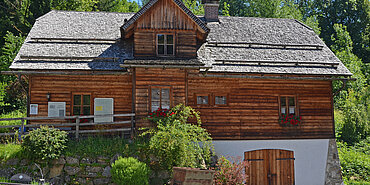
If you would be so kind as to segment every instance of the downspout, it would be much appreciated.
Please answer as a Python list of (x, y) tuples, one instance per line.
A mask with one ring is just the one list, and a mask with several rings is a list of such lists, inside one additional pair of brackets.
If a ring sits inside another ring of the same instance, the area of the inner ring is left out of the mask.
[(339, 94), (339, 92), (343, 90), (345, 87), (348, 81), (347, 79), (340, 80), (342, 81), (342, 87), (336, 91), (333, 95), (333, 97)]

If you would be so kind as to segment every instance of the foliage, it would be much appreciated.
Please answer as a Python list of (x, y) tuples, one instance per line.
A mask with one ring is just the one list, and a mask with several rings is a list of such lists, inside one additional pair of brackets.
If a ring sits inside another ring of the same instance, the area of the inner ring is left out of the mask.
[(216, 172), (214, 178), (214, 184), (217, 185), (244, 185), (247, 180), (247, 176), (245, 172), (249, 165), (247, 161), (244, 161), (240, 159), (240, 158), (231, 163), (231, 162), (224, 157), (222, 156), (218, 161), (217, 167), (216, 168)]
[(8, 143), (6, 144), (0, 144), (0, 162), (5, 161), (7, 160), (18, 156), (21, 155), (22, 151), (21, 145), (19, 144), (12, 143)]
[(149, 112), (148, 119), (149, 120), (154, 123), (158, 122), (159, 120), (166, 119), (169, 117), (174, 115), (175, 113), (168, 109), (164, 109), (158, 108), (158, 109), (150, 113)]
[[(369, 137), (365, 140), (363, 140), (357, 144), (353, 146), (348, 146), (346, 143), (342, 142), (337, 142), (338, 146), (339, 157), (340, 159), (342, 170), (342, 174), (346, 182), (347, 181), (365, 181), (369, 182), (370, 180), (370, 137)], [(353, 182), (353, 184), (357, 184), (355, 183)]]
[[(21, 84), (17, 81), (15, 77), (10, 75), (0, 75), (0, 114), (4, 114), (19, 109), (24, 109), (26, 102), (26, 91), (22, 88)], [(0, 65), (0, 71), (8, 71), (11, 63), (15, 57), (24, 41), (24, 37), (20, 35), (15, 37), (12, 33), (8, 32), (5, 36), (5, 45), (1, 48)], [(22, 83), (26, 84), (25, 79), (21, 79)], [(24, 85), (27, 86), (29, 85)]]
[(225, 16), (230, 16), (230, 5), (226, 2), (223, 3), (222, 15)]
[(204, 8), (200, 0), (183, 0), (184, 5), (188, 8), (196, 15), (204, 15)]
[[(171, 172), (173, 166), (184, 167), (205, 167), (205, 164), (209, 164), (212, 147), (210, 134), (205, 129), (200, 127), (201, 123), (198, 112), (191, 108), (181, 104), (171, 109), (176, 115), (161, 120), (157, 122), (157, 127), (143, 133), (142, 136), (150, 135), (149, 146), (148, 151), (158, 159), (158, 163), (154, 168), (158, 167), (158, 168)], [(194, 124), (188, 123), (188, 119), (196, 117), (198, 124)]]
[(136, 140), (135, 142), (130, 144), (124, 138), (118, 137), (109, 137), (97, 136), (95, 137), (91, 137), (83, 138), (77, 141), (75, 140), (69, 140), (67, 143), (67, 147), (64, 153), (67, 156), (95, 157), (101, 156), (112, 157), (116, 154), (121, 154), (128, 157), (129, 156), (136, 155), (137, 145), (141, 142)]
[(149, 169), (146, 165), (146, 164), (136, 159), (131, 157), (127, 158), (124, 158), (120, 157), (119, 159), (115, 161), (112, 165), (111, 173), (112, 175), (112, 179), (115, 184), (122, 185), (147, 185), (149, 180)]
[[(18, 110), (5, 114), (0, 115), (0, 119), (3, 118), (13, 118), (26, 117), (26, 115), (24, 111), (22, 110)], [(11, 121), (0, 121), (0, 126), (13, 125), (20, 125), (22, 124), (21, 120), (13, 120)], [(2, 133), (10, 131), (13, 128), (0, 128), (0, 133)], [(0, 95), (0, 99), (1, 101), (1, 97)]]
[(29, 156), (29, 158), (46, 160), (51, 159), (57, 159), (61, 155), (63, 151), (66, 147), (67, 138), (67, 134), (65, 131), (61, 131), (57, 129), (46, 127), (41, 127), (37, 129), (32, 131), (23, 137), (22, 148)]
[(300, 116), (296, 116), (291, 114), (291, 115), (286, 114), (282, 114), (279, 118), (279, 124), (282, 126), (299, 126), (301, 123), (301, 118)]
[[(342, 120), (338, 120), (337, 127), (338, 125), (337, 131), (338, 139), (346, 142), (350, 144), (353, 144), (360, 141), (368, 136), (370, 130), (369, 121), (369, 115), (368, 106), (363, 104), (361, 101), (362, 97), (357, 97), (355, 92), (349, 89), (349, 94), (345, 102), (343, 109), (343, 115)], [(366, 91), (370, 90), (368, 87)]]
[(226, 7), (229, 11), (231, 16), (261, 17), (270, 18), (283, 18), (296, 19), (302, 21), (314, 30), (316, 34), (320, 34), (320, 30), (317, 15), (310, 15), (304, 12), (309, 10), (312, 5), (310, 3), (306, 4), (302, 4), (301, 1), (289, 0), (229, 0), (220, 0), (220, 10), (224, 11)]
[(316, 0), (314, 8), (316, 12), (314, 13), (318, 16), (319, 24), (322, 30), (320, 37), (322, 37), (326, 44), (330, 46), (334, 44), (330, 37), (336, 32), (334, 25), (339, 23), (348, 27), (348, 31), (353, 40), (354, 44), (354, 54), (361, 58), (365, 62), (369, 62), (370, 50), (368, 41), (370, 32), (370, 0), (335, 0), (337, 1), (328, 0), (320, 1)]

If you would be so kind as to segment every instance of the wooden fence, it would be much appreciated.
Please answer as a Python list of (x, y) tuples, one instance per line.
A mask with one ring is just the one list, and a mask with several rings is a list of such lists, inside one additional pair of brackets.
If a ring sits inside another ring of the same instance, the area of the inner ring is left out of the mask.
[[(20, 128), (20, 131), (18, 133), (21, 136), (29, 132), (25, 132), (25, 128), (38, 128), (42, 126), (56, 127), (60, 129), (67, 129), (66, 132), (70, 133), (74, 133), (77, 140), (79, 138), (79, 134), (86, 133), (93, 133), (116, 132), (126, 132), (130, 131), (132, 135), (135, 127), (135, 118), (134, 120), (135, 114), (131, 113), (129, 114), (118, 114), (100, 115), (78, 116), (54, 117), (36, 117), (14, 118), (6, 118), (0, 119), (0, 121), (11, 121), (20, 120), (22, 124), (18, 125), (12, 125), (0, 126), (0, 128)], [(116, 117), (129, 117), (132, 119), (127, 121), (107, 122), (101, 122), (97, 123), (91, 122), (85, 123), (81, 123), (81, 119), (89, 119), (97, 117), (113, 117), (113, 119)], [(113, 125), (122, 125), (124, 124), (131, 124), (129, 128), (125, 128), (103, 129), (88, 129), (84, 130), (79, 127), (86, 126), (90, 126)], [(57, 120), (77, 120), (73, 123), (65, 123), (43, 124), (25, 124), (28, 119), (28, 121), (47, 120), (53, 120), (54, 123), (56, 119)], [(9, 136), (16, 135), (17, 133), (15, 130), (15, 132), (1, 133), (0, 132), (0, 136)], [(72, 129), (74, 126), (75, 130)]]

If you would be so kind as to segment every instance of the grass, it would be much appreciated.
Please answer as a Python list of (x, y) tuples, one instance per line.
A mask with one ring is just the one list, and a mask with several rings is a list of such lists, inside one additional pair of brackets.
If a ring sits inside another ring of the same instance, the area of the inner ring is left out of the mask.
[(120, 137), (102, 137), (96, 136), (98, 137), (90, 137), (81, 139), (78, 141), (73, 140), (69, 140), (67, 144), (67, 148), (64, 152), (66, 156), (70, 156), (93, 157), (103, 156), (107, 157), (113, 157), (116, 153), (125, 156), (130, 156), (136, 154), (140, 145), (140, 140), (133, 143), (130, 143), (126, 140)]
[[(26, 117), (26, 115), (25, 111), (19, 110), (17, 110), (6, 114), (0, 115), (0, 119), (3, 118), (17, 118)], [(21, 120), (15, 120), (13, 121), (0, 121), (0, 126), (13, 125), (19, 125), (21, 124)], [(13, 128), (0, 128), (0, 133), (3, 133), (8, 132)]]
[(7, 144), (0, 144), (0, 161), (5, 161), (11, 158), (17, 157), (21, 155), (22, 154), (21, 150), (22, 151), (20, 144), (9, 143)]

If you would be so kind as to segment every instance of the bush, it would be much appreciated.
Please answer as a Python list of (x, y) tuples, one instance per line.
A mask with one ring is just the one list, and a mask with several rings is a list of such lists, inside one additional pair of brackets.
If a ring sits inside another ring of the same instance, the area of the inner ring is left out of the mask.
[(65, 131), (61, 131), (57, 129), (46, 127), (40, 127), (40, 128), (29, 132), (29, 134), (23, 137), (23, 141), (21, 145), (24, 150), (30, 158), (35, 159), (49, 160), (50, 159), (57, 159), (61, 155), (63, 151), (66, 147), (67, 138), (67, 134)]
[(368, 140), (363, 140), (363, 141), (353, 146), (347, 146), (347, 143), (337, 142), (338, 146), (338, 151), (341, 164), (342, 172), (344, 179), (360, 181), (369, 181), (370, 179), (370, 137), (366, 139)]
[(216, 172), (214, 178), (214, 184), (217, 185), (241, 185), (246, 183), (247, 179), (246, 171), (248, 166), (248, 162), (247, 161), (243, 161), (239, 159), (236, 160), (232, 163), (224, 157), (221, 157), (218, 161), (217, 167), (215, 168)]
[(112, 175), (112, 179), (115, 184), (122, 185), (145, 185), (149, 184), (149, 170), (145, 163), (141, 162), (138, 160), (132, 157), (126, 158), (119, 157), (119, 159), (115, 161), (112, 165), (111, 173)]
[[(152, 163), (151, 167), (156, 169), (165, 170), (171, 173), (173, 166), (181, 167), (206, 168), (206, 164), (208, 164), (210, 160), (212, 147), (210, 134), (205, 129), (200, 127), (200, 123), (199, 114), (190, 107), (187, 107), (183, 105), (179, 105), (170, 110), (176, 114), (174, 114), (167, 118), (161, 120), (157, 122), (157, 128), (143, 133), (143, 135), (151, 135), (149, 142), (149, 153), (154, 155), (158, 159), (158, 163)], [(188, 118), (196, 117), (198, 121), (198, 124), (187, 123)]]

